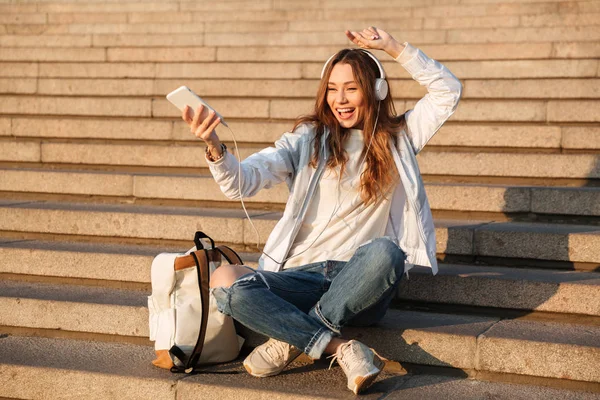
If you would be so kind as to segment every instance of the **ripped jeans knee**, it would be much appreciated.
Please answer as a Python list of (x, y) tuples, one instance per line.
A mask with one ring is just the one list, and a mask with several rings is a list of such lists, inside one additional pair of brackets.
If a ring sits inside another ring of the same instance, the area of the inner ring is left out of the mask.
[(257, 333), (291, 344), (307, 353), (314, 358), (318, 358), (331, 339), (335, 334), (318, 320), (308, 315), (308, 311), (312, 308), (327, 289), (328, 281), (321, 273), (302, 271), (276, 272), (264, 271), (254, 271), (239, 277), (230, 287), (216, 287), (210, 290), (215, 298), (217, 306), (220, 312), (231, 317), (244, 326)]
[(216, 287), (210, 289), (210, 294), (214, 296), (219, 312), (232, 317), (235, 318), (233, 309), (235, 304), (248, 304), (250, 299), (244, 300), (244, 293), (253, 291), (244, 290), (251, 286), (257, 284), (270, 290), (270, 288), (268, 283), (260, 271), (254, 271), (240, 277), (229, 287)]

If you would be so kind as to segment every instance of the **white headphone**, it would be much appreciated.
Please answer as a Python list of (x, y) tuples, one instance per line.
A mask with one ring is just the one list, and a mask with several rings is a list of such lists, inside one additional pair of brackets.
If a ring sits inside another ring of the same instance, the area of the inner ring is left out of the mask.
[[(388, 84), (385, 78), (385, 73), (382, 65), (378, 59), (371, 53), (363, 49), (350, 49), (355, 50), (362, 51), (374, 60), (379, 69), (380, 73), (380, 77), (376, 79), (374, 87), (375, 91), (374, 95), (378, 101), (382, 101), (387, 97), (388, 91)], [(321, 79), (323, 78), (326, 69), (331, 60), (336, 56), (339, 52), (331, 56), (326, 62), (323, 67), (321, 74)]]

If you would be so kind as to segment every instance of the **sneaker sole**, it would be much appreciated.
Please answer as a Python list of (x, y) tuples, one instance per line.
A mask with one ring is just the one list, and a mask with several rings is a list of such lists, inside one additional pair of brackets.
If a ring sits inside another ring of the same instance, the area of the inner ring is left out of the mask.
[(349, 388), (356, 396), (368, 388), (375, 380), (380, 373), (382, 371), (378, 371), (374, 373), (366, 376), (361, 377), (357, 377), (354, 382), (354, 388), (350, 387)]
[(376, 370), (368, 375), (362, 376), (355, 378), (354, 383), (354, 387), (348, 386), (349, 389), (356, 395), (360, 394), (360, 393), (368, 388), (376, 379), (383, 369), (384, 365), (385, 365), (383, 361), (376, 356), (374, 356), (373, 362), (376, 368)]
[(254, 373), (250, 367), (251, 366), (249, 366), (245, 364), (243, 365), (246, 371), (252, 376), (259, 378), (263, 378), (272, 376), (277, 375), (283, 371), (288, 364), (285, 365), (281, 370), (268, 373), (260, 374)]

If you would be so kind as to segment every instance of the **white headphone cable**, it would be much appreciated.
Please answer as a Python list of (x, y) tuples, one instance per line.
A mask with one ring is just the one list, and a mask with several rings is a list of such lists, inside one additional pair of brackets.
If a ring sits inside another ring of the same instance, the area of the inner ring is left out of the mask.
[[(262, 252), (260, 249), (260, 233), (252, 221), (246, 208), (243, 198), (241, 181), (242, 177), (241, 164), (241, 158), (239, 152), (239, 148), (233, 132), (231, 128), (227, 126), (232, 136), (238, 160), (238, 190), (243, 210), (256, 234), (257, 242), (257, 249), (274, 262), (280, 265), (284, 264), (285, 262), (302, 254), (311, 248), (326, 230), (334, 215), (338, 212), (346, 198), (350, 193), (350, 191), (347, 192), (342, 201), (333, 211), (328, 220), (324, 228), (308, 247), (306, 249), (299, 253), (287, 258), (280, 262), (276, 260), (263, 250)], [(372, 143), (373, 138), (376, 132), (376, 128), (378, 121), (381, 101), (378, 101), (376, 119), (368, 146), (361, 162), (358, 170), (362, 172), (363, 165), (366, 161), (367, 155)], [(356, 241), (356, 235), (355, 237), (355, 243)]]

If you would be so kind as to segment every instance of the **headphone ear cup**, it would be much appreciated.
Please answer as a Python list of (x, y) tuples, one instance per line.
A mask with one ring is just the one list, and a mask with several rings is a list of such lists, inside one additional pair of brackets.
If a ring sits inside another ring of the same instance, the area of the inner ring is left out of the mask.
[(388, 93), (388, 84), (386, 80), (385, 79), (378, 78), (375, 82), (375, 96), (377, 100), (381, 101), (383, 100), (387, 97)]

